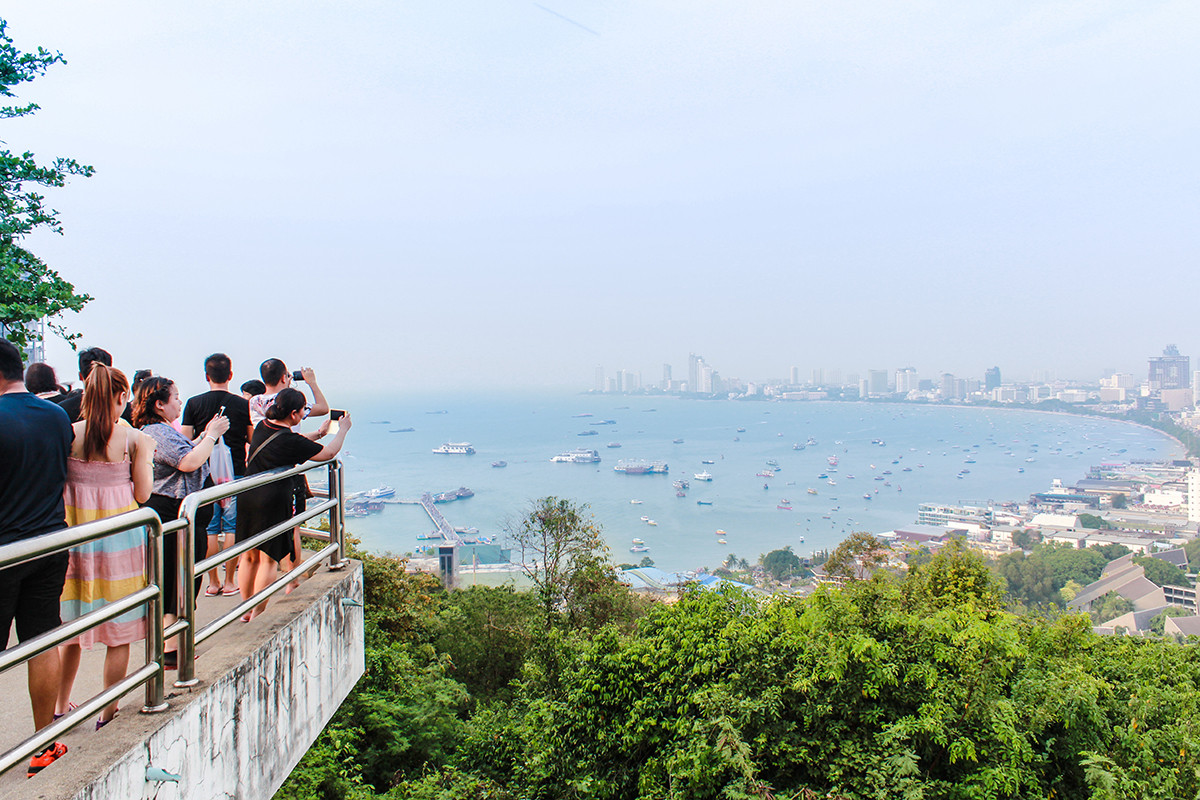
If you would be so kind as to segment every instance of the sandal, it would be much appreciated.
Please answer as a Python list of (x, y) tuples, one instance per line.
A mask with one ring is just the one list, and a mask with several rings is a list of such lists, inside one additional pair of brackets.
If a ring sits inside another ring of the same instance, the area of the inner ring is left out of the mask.
[(240, 594), (240, 590), (236, 587), (228, 587), (223, 589), (221, 593), (224, 596), (234, 596)]
[[(73, 703), (69, 703), (68, 710), (67, 714), (77, 709), (78, 708), (77, 704)], [(57, 720), (66, 715), (64, 714), (59, 714), (55, 713), (53, 716), (53, 720)]]
[(204, 595), (208, 597), (215, 597), (221, 594), (221, 588), (215, 585), (209, 585), (207, 589), (205, 590)]
[(105, 726), (111, 722), (119, 712), (114, 712), (114, 716), (106, 720), (101, 719), (103, 718), (98, 718), (95, 726), (95, 730), (98, 731)]

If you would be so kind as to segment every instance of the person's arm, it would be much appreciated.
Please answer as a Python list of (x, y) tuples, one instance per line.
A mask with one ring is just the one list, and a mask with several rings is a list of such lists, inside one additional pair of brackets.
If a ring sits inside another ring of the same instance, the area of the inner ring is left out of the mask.
[(153, 483), (153, 464), (157, 443), (150, 435), (134, 430), (130, 430), (125, 433), (132, 441), (131, 455), (131, 470), (135, 500), (140, 504), (146, 503), (152, 493)]
[(200, 440), (187, 455), (182, 458), (175, 468), (182, 472), (193, 472), (205, 464), (211, 455), (218, 438), (229, 429), (229, 419), (224, 416), (217, 416), (212, 419), (206, 427)]
[(309, 367), (304, 367), (301, 371), (304, 377), (304, 381), (309, 387), (313, 396), (313, 401), (309, 416), (321, 416), (329, 413), (330, 407), (316, 381), (315, 372)]
[(324, 446), (322, 450), (311, 459), (318, 462), (328, 461), (334, 458), (339, 452), (352, 425), (350, 414), (346, 413), (339, 421), (339, 428), (338, 432), (330, 442)]
[(319, 440), (328, 434), (328, 431), (331, 424), (330, 420), (326, 419), (317, 430), (299, 434), (315, 442)]

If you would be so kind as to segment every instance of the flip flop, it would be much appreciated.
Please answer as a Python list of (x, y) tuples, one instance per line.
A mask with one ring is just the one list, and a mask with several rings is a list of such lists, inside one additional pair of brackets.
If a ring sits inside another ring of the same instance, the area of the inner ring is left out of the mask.
[(234, 587), (225, 589), (220, 593), (224, 596), (234, 596), (240, 594), (240, 590), (238, 588)]
[(221, 588), (213, 585), (210, 585), (203, 594), (208, 597), (213, 597), (217, 596), (221, 594)]

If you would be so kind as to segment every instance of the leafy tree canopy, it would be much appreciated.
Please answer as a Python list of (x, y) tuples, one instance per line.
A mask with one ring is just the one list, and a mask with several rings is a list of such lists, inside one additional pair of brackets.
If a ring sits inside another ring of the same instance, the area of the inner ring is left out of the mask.
[[(95, 170), (70, 158), (55, 158), (48, 167), (37, 163), (32, 152), (15, 153), (4, 146), (0, 151), (0, 322), (8, 338), (20, 347), (29, 346), (36, 334), (27, 324), (46, 318), (51, 329), (71, 343), (80, 335), (70, 333), (55, 319), (65, 311), (78, 311), (93, 298), (76, 292), (74, 286), (20, 244), (27, 235), (40, 227), (62, 234), (62, 227), (56, 210), (47, 206), (40, 188), (62, 188), (70, 176), (91, 176)], [(0, 18), (0, 97), (16, 98), (15, 86), (37, 79), (56, 63), (66, 63), (63, 54), (38, 47), (36, 52), (21, 52), (7, 34), (7, 22)], [(0, 120), (17, 118), (33, 114), (39, 107), (34, 102), (0, 107)]]
[(1143, 567), (1146, 578), (1159, 586), (1185, 586), (1189, 587), (1193, 585), (1179, 568), (1161, 559), (1145, 556), (1135, 556), (1133, 562)]
[(762, 560), (763, 569), (776, 581), (782, 581), (795, 575), (801, 570), (801, 563), (799, 557), (792, 551), (791, 546), (771, 551), (764, 556)]

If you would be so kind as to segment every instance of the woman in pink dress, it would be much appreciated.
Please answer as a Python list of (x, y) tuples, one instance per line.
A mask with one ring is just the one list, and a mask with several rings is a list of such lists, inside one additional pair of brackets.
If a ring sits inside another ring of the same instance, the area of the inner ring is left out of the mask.
[[(155, 444), (151, 438), (125, 424), (120, 417), (128, 399), (128, 384), (123, 372), (95, 362), (86, 380), (81, 407), (81, 421), (75, 423), (64, 497), (67, 525), (76, 525), (134, 510), (151, 494)], [(131, 529), (71, 549), (60, 609), (64, 623), (146, 587), (145, 561), (146, 537), (144, 528)], [(106, 689), (126, 677), (131, 643), (146, 637), (145, 607), (139, 607), (82, 634), (77, 640), (61, 646), (62, 672), (56, 715), (65, 714), (71, 707), (70, 698), (80, 661), (81, 647), (92, 648), (96, 643), (105, 644), (104, 681)], [(102, 711), (96, 729), (108, 723), (117, 712), (116, 701)]]

